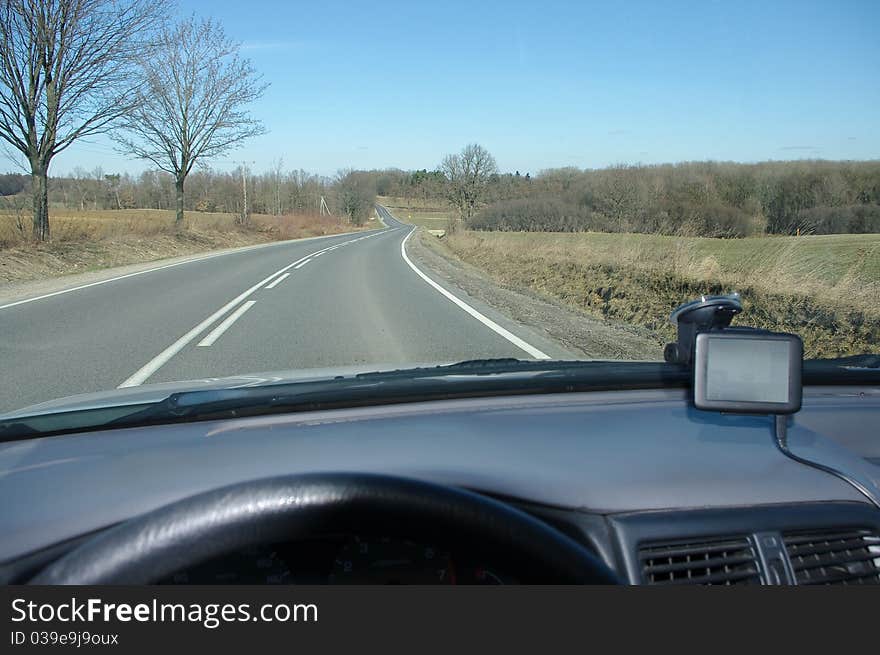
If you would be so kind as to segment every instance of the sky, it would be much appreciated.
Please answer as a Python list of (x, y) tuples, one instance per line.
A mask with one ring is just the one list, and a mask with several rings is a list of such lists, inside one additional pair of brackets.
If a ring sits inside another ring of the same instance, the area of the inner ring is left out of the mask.
[[(494, 154), (502, 171), (533, 172), (559, 166), (593, 168), (622, 163), (654, 163), (698, 160), (753, 161), (808, 158), (873, 159), (880, 157), (880, 11), (879, 0), (678, 2), (468, 0), (419, 1), (179, 0), (178, 13), (210, 16), (219, 20), (271, 86), (250, 108), (269, 131), (223, 158), (205, 162), (216, 169), (229, 170), (241, 159), (260, 172), (282, 157), (285, 167), (330, 175), (342, 168), (435, 168), (444, 155), (476, 141)], [(118, 153), (106, 137), (93, 137), (61, 154), (53, 164), (53, 174), (100, 166), (106, 171), (137, 173), (149, 166)]]

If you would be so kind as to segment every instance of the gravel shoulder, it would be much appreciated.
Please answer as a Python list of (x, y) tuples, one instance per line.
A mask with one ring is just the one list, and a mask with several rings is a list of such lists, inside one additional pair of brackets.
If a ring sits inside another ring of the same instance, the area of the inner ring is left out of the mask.
[(585, 359), (662, 360), (662, 344), (647, 329), (601, 320), (567, 306), (555, 299), (525, 288), (511, 288), (500, 284), (486, 272), (462, 261), (444, 245), (443, 241), (419, 229), (407, 243), (408, 255), (433, 275), (492, 307), (515, 322), (523, 324), (557, 342), (567, 350)]

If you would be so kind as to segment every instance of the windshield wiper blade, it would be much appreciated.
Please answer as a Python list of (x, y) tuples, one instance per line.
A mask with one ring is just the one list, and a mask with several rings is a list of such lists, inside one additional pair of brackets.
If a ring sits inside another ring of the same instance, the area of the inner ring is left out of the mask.
[(637, 363), (618, 360), (530, 360), (511, 358), (487, 358), (460, 361), (456, 363), (383, 371), (360, 373), (354, 376), (359, 379), (388, 379), (397, 377), (410, 378), (417, 377), (472, 374), (477, 375), (495, 374), (507, 372), (559, 371), (577, 369), (598, 365), (616, 365)]
[[(113, 429), (208, 420), (219, 420), (286, 412), (310, 411), (458, 398), (469, 398), (543, 393), (685, 387), (690, 383), (685, 369), (660, 362), (563, 362), (516, 360), (500, 360), (365, 374), (307, 381), (296, 381), (258, 386), (176, 392), (157, 402), (132, 406), (117, 406), (110, 409), (62, 412), (47, 416), (24, 417), (13, 423), (0, 424), (0, 441), (102, 429)], [(70, 427), (63, 425), (64, 420), (72, 420)]]
[[(0, 422), (0, 442), (101, 429), (123, 428), (204, 420), (233, 418), (283, 412), (307, 411), (443, 399), (543, 393), (690, 387), (690, 373), (687, 368), (660, 362), (519, 360), (512, 358), (466, 360), (455, 364), (346, 375), (325, 379), (282, 382), (258, 386), (195, 390), (174, 393), (157, 402), (108, 406), (10, 418)], [(810, 385), (880, 384), (880, 355), (865, 355), (804, 362), (803, 383)]]
[(820, 366), (828, 366), (846, 368), (872, 368), (870, 369), (880, 368), (880, 354), (872, 354), (867, 353), (857, 355), (834, 358), (809, 360), (806, 364)]
[(518, 370), (533, 364), (534, 360), (522, 360), (514, 358), (487, 358), (460, 361), (456, 363), (404, 368), (387, 371), (379, 371), (359, 373), (355, 377), (359, 379), (387, 379), (397, 377), (406, 377), (410, 378), (415, 376), (430, 375), (459, 374), (463, 372), (471, 373), (486, 372), (496, 372), (500, 370)]

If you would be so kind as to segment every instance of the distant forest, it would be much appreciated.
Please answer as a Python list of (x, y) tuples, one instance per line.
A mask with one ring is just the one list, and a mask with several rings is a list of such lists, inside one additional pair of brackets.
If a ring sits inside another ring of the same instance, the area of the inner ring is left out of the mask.
[[(617, 166), (599, 170), (553, 169), (533, 175), (510, 174), (492, 175), (486, 181), (481, 210), (468, 220), (468, 228), (482, 230), (537, 231), (587, 231), (634, 232), (719, 237), (734, 237), (770, 234), (880, 233), (880, 162), (791, 161), (750, 164), (702, 162), (645, 166)], [(401, 188), (387, 190), (395, 195), (438, 198), (444, 195), (442, 176), (419, 173), (409, 173), (408, 183)], [(386, 183), (394, 178), (386, 174)]]

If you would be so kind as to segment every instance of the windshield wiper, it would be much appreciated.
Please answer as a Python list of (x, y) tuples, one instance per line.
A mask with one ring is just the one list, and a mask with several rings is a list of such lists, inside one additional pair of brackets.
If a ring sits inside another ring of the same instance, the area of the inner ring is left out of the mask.
[[(469, 360), (454, 364), (364, 373), (319, 380), (282, 382), (267, 385), (177, 392), (160, 401), (147, 404), (125, 405), (21, 417), (0, 423), (0, 441), (102, 429), (122, 428), (261, 415), (284, 412), (309, 411), (445, 399), (509, 395), (690, 387), (691, 374), (688, 368), (663, 362), (522, 360), (510, 358)], [(804, 361), (803, 383), (809, 385), (880, 384), (879, 355), (862, 355), (835, 359)]]
[[(80, 410), (19, 418), (0, 424), (0, 441), (98, 429), (124, 428), (205, 420), (237, 418), (283, 412), (308, 411), (444, 399), (542, 393), (682, 387), (689, 385), (689, 376), (685, 370), (660, 362), (562, 362), (494, 359), (476, 360), (450, 365), (358, 374), (317, 381), (297, 381), (259, 386), (177, 392), (157, 402), (129, 407), (115, 407), (115, 414), (108, 418), (106, 410)], [(69, 429), (62, 426), (65, 420), (71, 421)]]
[(133, 423), (218, 419), (287, 411), (300, 411), (472, 396), (524, 393), (644, 388), (686, 384), (687, 374), (663, 363), (599, 362), (561, 362), (497, 359), (493, 360), (472, 360), (450, 365), (365, 373), (319, 381), (286, 383), (244, 388), (179, 392), (136, 413), (121, 417), (109, 423), (106, 427), (129, 425)]
[(514, 358), (485, 358), (460, 361), (456, 363), (400, 369), (389, 371), (382, 371), (359, 373), (355, 377), (359, 379), (389, 379), (393, 377), (402, 377), (406, 378), (419, 377), (427, 375), (435, 376), (468, 374), (473, 375), (481, 375), (511, 372), (562, 370), (594, 365), (599, 364), (622, 364), (627, 362), (608, 360), (592, 360), (588, 361), (568, 360), (526, 360)]
[(842, 368), (859, 368), (876, 369), (880, 368), (880, 354), (868, 354), (864, 354), (834, 358), (809, 360), (806, 364), (817, 367), (822, 366)]

